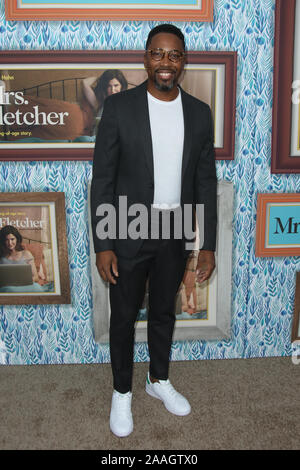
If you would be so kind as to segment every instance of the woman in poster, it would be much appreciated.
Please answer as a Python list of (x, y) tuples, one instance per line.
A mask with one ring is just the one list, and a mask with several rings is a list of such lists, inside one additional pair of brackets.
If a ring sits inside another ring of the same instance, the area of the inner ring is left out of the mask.
[[(0, 95), (10, 102), (0, 109), (0, 128), (7, 141), (16, 141), (20, 139), (27, 142), (94, 142), (98, 124), (101, 119), (105, 97), (127, 89), (128, 83), (120, 69), (110, 69), (103, 72), (100, 77), (88, 77), (82, 80), (82, 96), (78, 102), (71, 102), (60, 99), (43, 97), (38, 95), (24, 94), (26, 89), (8, 92), (5, 82), (0, 80)], [(60, 80), (62, 88), (65, 80)], [(52, 82), (44, 84), (51, 87)]]
[[(121, 70), (115, 69), (106, 70), (97, 80), (97, 77), (89, 77), (82, 80), (83, 93), (85, 98), (96, 113), (100, 118), (102, 113), (104, 102), (106, 97), (124, 90), (128, 89), (128, 83), (126, 79)], [(94, 88), (91, 86), (95, 82)]]
[(27, 250), (24, 249), (22, 245), (22, 237), (19, 231), (14, 227), (6, 224), (0, 231), (0, 265), (24, 265), (28, 264), (31, 266), (32, 278), (32, 284), (15, 286), (16, 285), (8, 285), (0, 287), (0, 292), (43, 292), (43, 288), (38, 284), (39, 278), (32, 254)]
[[(84, 100), (81, 106), (83, 112), (88, 114), (85, 120), (86, 124), (85, 131), (90, 132), (91, 124), (91, 120), (96, 120), (96, 125), (93, 129), (93, 134), (96, 133), (97, 126), (101, 118), (106, 97), (121, 91), (127, 90), (128, 86), (128, 83), (121, 70), (115, 69), (108, 69), (99, 78), (95, 77), (88, 77), (82, 80), (82, 87)], [(91, 86), (95, 83), (94, 87)]]

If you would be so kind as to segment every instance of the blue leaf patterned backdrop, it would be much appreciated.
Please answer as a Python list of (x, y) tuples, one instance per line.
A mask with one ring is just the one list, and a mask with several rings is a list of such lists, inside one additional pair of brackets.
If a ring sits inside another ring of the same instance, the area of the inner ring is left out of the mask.
[[(298, 175), (276, 176), (270, 173), (272, 119), (274, 17), (275, 0), (215, 0), (214, 23), (176, 23), (184, 32), (189, 50), (234, 50), (238, 53), (236, 140), (235, 161), (217, 162), (218, 178), (233, 182), (235, 191), (233, 230), (232, 325), (232, 339), (225, 341), (194, 341), (173, 343), (172, 360), (191, 360), (277, 356), (292, 355), (290, 336), (293, 308), (295, 271), (300, 268), (299, 258), (255, 258), (256, 197), (258, 192), (300, 192), (300, 179)], [(93, 340), (92, 306), (88, 229), (87, 182), (91, 175), (91, 162), (0, 162), (0, 191), (64, 191), (66, 196), (67, 233), (70, 269), (72, 306), (5, 306), (0, 308), (0, 364), (101, 363), (110, 361), (108, 345), (97, 345)], [(5, 21), (4, 6), (1, 0), (0, 13), (0, 49), (143, 49), (148, 32), (157, 22), (77, 22), (23, 22)], [(135, 361), (148, 361), (147, 344), (138, 343), (135, 350)]]

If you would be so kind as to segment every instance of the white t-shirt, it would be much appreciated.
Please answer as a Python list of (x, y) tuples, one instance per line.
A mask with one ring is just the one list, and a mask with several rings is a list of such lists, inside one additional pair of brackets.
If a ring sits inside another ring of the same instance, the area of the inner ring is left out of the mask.
[(153, 207), (164, 209), (174, 208), (180, 205), (181, 195), (181, 173), (184, 137), (184, 122), (181, 95), (180, 90), (176, 100), (168, 101), (158, 100), (148, 92), (148, 102), (153, 151), (154, 169), (154, 194)]

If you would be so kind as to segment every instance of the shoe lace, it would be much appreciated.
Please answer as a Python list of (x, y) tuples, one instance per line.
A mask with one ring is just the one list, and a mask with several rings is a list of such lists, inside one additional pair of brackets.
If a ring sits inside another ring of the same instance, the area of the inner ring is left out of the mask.
[(178, 393), (169, 380), (165, 380), (167, 381), (160, 381), (160, 383), (163, 387), (164, 391), (170, 395), (170, 396), (174, 396), (178, 395)]
[(119, 411), (120, 411), (129, 415), (130, 415), (130, 396), (126, 394), (119, 394), (118, 399), (118, 407)]

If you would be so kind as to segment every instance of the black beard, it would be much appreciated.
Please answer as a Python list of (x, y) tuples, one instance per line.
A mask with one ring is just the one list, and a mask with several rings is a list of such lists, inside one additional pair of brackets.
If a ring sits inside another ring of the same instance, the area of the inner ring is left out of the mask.
[(163, 83), (159, 83), (155, 76), (155, 80), (154, 83), (157, 90), (165, 92), (172, 90), (174, 86), (174, 79), (169, 82), (171, 83), (167, 84)]
[(169, 91), (173, 89), (175, 80), (175, 78), (173, 75), (173, 80), (171, 80), (168, 84), (163, 82), (161, 83), (158, 82), (156, 74), (155, 73), (154, 80), (154, 84), (156, 89), (160, 91)]

